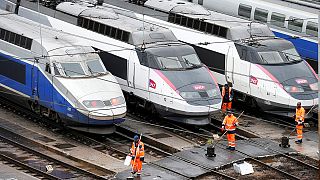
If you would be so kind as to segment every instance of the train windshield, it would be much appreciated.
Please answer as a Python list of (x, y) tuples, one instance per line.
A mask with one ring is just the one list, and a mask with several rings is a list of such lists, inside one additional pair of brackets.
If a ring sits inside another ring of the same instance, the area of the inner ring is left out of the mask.
[(158, 69), (165, 70), (179, 70), (192, 69), (202, 67), (202, 64), (196, 53), (192, 47), (187, 45), (179, 45), (181, 46), (165, 47), (154, 49), (149, 50), (149, 52), (148, 59), (150, 64), (154, 64)]
[(289, 49), (281, 51), (268, 51), (258, 52), (259, 55), (262, 61), (262, 64), (276, 64), (289, 63), (302, 61), (299, 55), (294, 48), (291, 49)]
[(86, 63), (88, 67), (89, 72), (93, 75), (98, 74), (104, 73), (106, 72), (101, 64), (99, 60), (94, 60), (90, 61), (86, 62)]
[(81, 65), (82, 64), (74, 62), (72, 63), (60, 63), (64, 73), (65, 73), (66, 76), (73, 77), (85, 76), (85, 74), (84, 70)]

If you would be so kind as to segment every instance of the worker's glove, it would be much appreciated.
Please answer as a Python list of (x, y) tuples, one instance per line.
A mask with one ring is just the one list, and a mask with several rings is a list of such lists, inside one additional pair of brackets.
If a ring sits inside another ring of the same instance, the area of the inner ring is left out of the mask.
[(225, 126), (223, 126), (220, 128), (221, 132), (224, 132), (225, 130)]
[(132, 156), (132, 160), (134, 161), (135, 160), (135, 156)]
[(229, 101), (232, 101), (233, 99), (233, 97), (231, 95), (229, 98)]
[(236, 122), (235, 124), (234, 122), (233, 126), (237, 126)]
[(140, 157), (140, 161), (143, 162), (144, 162), (144, 157)]

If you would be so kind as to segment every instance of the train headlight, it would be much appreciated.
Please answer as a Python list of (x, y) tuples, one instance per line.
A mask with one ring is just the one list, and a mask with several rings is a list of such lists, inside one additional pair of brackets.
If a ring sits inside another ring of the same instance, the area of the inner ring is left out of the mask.
[(192, 99), (201, 98), (200, 94), (197, 92), (180, 92), (180, 96), (185, 99)]
[(318, 91), (318, 83), (317, 82), (309, 85), (311, 89), (311, 90), (316, 91)]
[(83, 104), (88, 108), (100, 108), (105, 107), (105, 105), (102, 101), (98, 100), (86, 100), (82, 102), (84, 103)]
[(304, 92), (303, 88), (302, 87), (292, 86), (284, 86), (284, 88), (287, 92), (294, 93), (300, 93)]
[(108, 101), (104, 101), (104, 104), (107, 106), (115, 106), (120, 105), (125, 103), (125, 99), (121, 96), (118, 97), (114, 98), (113, 98)]

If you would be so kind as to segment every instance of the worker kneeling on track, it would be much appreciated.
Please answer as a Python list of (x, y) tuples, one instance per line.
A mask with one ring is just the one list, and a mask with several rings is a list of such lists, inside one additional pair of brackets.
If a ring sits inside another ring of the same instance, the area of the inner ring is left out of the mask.
[(296, 114), (294, 116), (296, 124), (297, 140), (298, 141), (294, 141), (298, 144), (301, 144), (302, 142), (303, 134), (303, 130), (305, 114), (305, 109), (301, 106), (301, 102), (298, 102), (297, 105), (296, 110)]
[(134, 137), (134, 141), (130, 150), (131, 154), (130, 154), (132, 158), (131, 162), (132, 170), (132, 174), (133, 176), (136, 172), (138, 176), (140, 176), (142, 171), (142, 162), (144, 162), (144, 144), (141, 140), (138, 135), (135, 135)]
[(227, 149), (231, 150), (235, 150), (236, 143), (235, 142), (235, 135), (236, 125), (237, 127), (239, 123), (237, 118), (233, 115), (231, 111), (228, 111), (227, 114), (224, 119), (222, 125), (222, 129), (223, 131), (227, 131), (227, 135), (228, 145)]

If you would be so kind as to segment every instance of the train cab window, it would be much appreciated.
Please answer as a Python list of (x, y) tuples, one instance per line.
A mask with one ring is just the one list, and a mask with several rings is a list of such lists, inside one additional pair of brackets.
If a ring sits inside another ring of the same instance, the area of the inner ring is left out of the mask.
[(0, 28), (0, 39), (4, 40), (5, 34), (5, 30)]
[(86, 63), (91, 74), (103, 73), (105, 72), (102, 65), (99, 60), (94, 60), (90, 61), (86, 62)]
[(254, 20), (260, 21), (263, 22), (267, 22), (268, 14), (268, 10), (257, 8), (256, 7), (254, 14)]
[(306, 29), (306, 34), (314, 36), (318, 36), (318, 24), (314, 22), (309, 21), (307, 24)]
[(81, 76), (85, 76), (85, 73), (80, 63), (61, 63), (62, 68), (64, 71), (65, 75), (70, 77), (79, 76), (77, 77)]
[(243, 17), (250, 18), (251, 16), (251, 14), (252, 6), (247, 5), (243, 4), (240, 4), (238, 10), (238, 15)]
[(303, 32), (302, 31), (303, 20), (298, 18), (292, 17), (290, 17), (290, 20), (288, 22), (288, 29), (299, 32)]
[(55, 75), (60, 75), (60, 73), (55, 63), (53, 64), (54, 70)]
[(49, 63), (46, 63), (45, 70), (47, 73), (51, 74), (51, 70), (50, 65)]
[(285, 15), (283, 14), (273, 12), (271, 16), (271, 22), (269, 22), (273, 25), (280, 27), (284, 27), (285, 17)]

